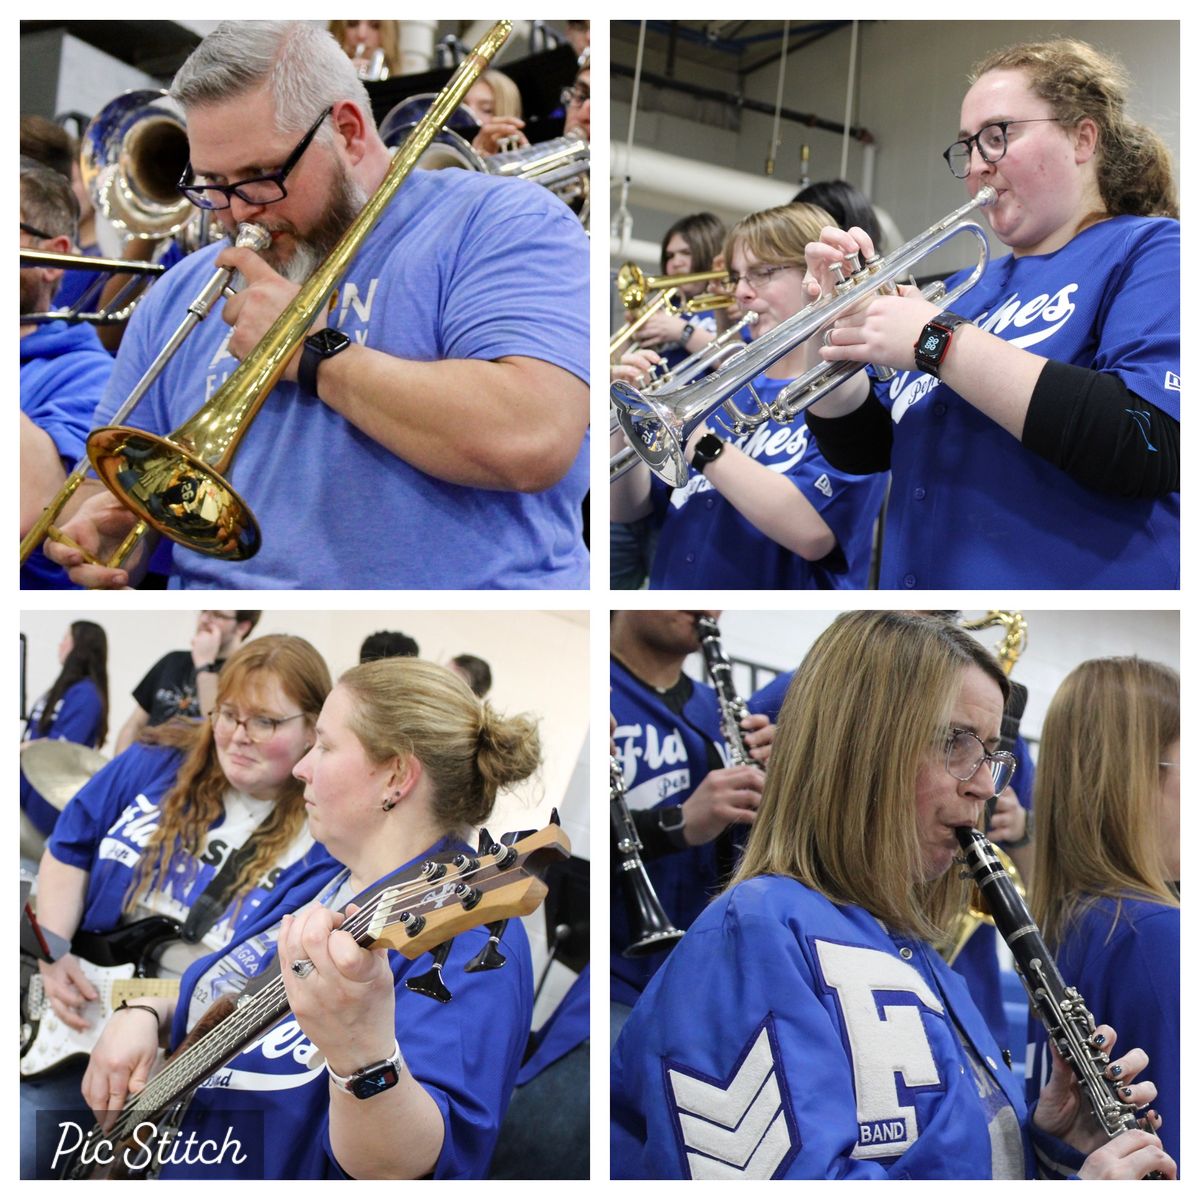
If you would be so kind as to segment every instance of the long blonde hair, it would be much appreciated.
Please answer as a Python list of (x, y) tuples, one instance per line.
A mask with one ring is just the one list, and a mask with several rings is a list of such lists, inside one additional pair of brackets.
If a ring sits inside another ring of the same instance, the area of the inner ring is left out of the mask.
[(391, 658), (364, 663), (349, 670), (338, 681), (354, 699), (347, 723), (374, 763), (384, 763), (395, 757), (418, 759), (433, 786), (432, 812), (445, 833), (483, 824), (491, 812), (497, 793), (532, 775), (542, 762), (537, 720), (530, 715), (502, 716), (485, 700), (480, 700), (460, 676), (440, 665), (413, 658)]
[(1157, 808), (1160, 801), (1163, 751), (1180, 738), (1179, 677), (1170, 667), (1133, 657), (1089, 660), (1076, 667), (1060, 686), (1050, 704), (1043, 727), (1035, 782), (1036, 866), (1031, 893), (1031, 909), (1051, 946), (1061, 943), (1072, 921), (1099, 897), (1116, 898), (1118, 919), (1122, 898), (1137, 897), (1177, 907), (1177, 900), (1162, 875), (1156, 836)]
[[(173, 786), (160, 801), (160, 820), (141, 858), (125, 902), (125, 911), (132, 911), (139, 897), (155, 885), (178, 847), (197, 857), (201, 853), (208, 830), (224, 813), (223, 795), (230, 786), (221, 768), (209, 719), (198, 723), (178, 721), (144, 731), (139, 741), (182, 749), (186, 753)], [(278, 682), (285, 694), (304, 715), (311, 732), (333, 683), (323, 658), (306, 639), (285, 635), (267, 635), (245, 644), (228, 659), (219, 675), (216, 704), (245, 704), (272, 682)], [(232, 893), (238, 899), (248, 892), (281, 856), (298, 835), (306, 820), (302, 782), (289, 776), (272, 810), (256, 831), (256, 852), (237, 874)]]
[(764, 874), (791, 876), (838, 904), (860, 905), (896, 931), (935, 941), (962, 905), (964, 890), (956, 871), (926, 882), (915, 817), (915, 790), (919, 771), (946, 728), (965, 668), (981, 667), (1007, 699), (1008, 683), (995, 659), (968, 634), (943, 619), (893, 611), (843, 613), (817, 638), (791, 683), (780, 716), (760, 807), (743, 858), (730, 885)]

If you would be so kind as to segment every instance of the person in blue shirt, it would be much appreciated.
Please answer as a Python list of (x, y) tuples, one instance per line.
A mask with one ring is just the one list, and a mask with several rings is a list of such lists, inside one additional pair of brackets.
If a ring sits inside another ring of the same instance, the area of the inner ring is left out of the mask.
[[(640, 463), (614, 482), (610, 490), (613, 519), (629, 521), (653, 512), (660, 527), (649, 579), (650, 588), (718, 587), (750, 589), (865, 588), (869, 582), (874, 523), (884, 496), (887, 475), (855, 476), (837, 470), (827, 462), (810, 436), (803, 415), (782, 422), (771, 419), (746, 433), (729, 437), (719, 412), (693, 431), (685, 451), (691, 467), (684, 486), (671, 489)], [(730, 230), (724, 250), (740, 311), (757, 313), (750, 343), (778, 327), (807, 304), (804, 248), (830, 219), (811, 205), (794, 204), (751, 214)], [(794, 378), (803, 373), (803, 345), (778, 359), (752, 382), (764, 404), (771, 404)], [(744, 391), (731, 399), (745, 411), (755, 407)]]
[[(1121, 65), (1085, 43), (1063, 39), (999, 50), (975, 66), (961, 109), (959, 131), (943, 158), (972, 198), (987, 185), (998, 197), (984, 212), (993, 232), (1012, 252), (993, 261), (948, 314), (912, 291), (873, 299), (831, 329), (827, 349), (811, 339), (813, 357), (879, 364), (897, 371), (887, 383), (860, 372), (811, 408), (807, 424), (830, 461), (846, 471), (893, 471), (879, 583), (880, 588), (1179, 588), (1180, 228), (1170, 154), (1159, 137), (1124, 111), (1130, 83)], [(833, 287), (830, 266), (849, 250), (872, 250), (865, 233), (828, 227), (808, 250), (812, 297)]]
[[(587, 490), (587, 235), (561, 201), (537, 184), (465, 171), (415, 171), (395, 194), (339, 279), (335, 307), (318, 315), (239, 443), (230, 479), (259, 519), (264, 543), (255, 556), (236, 564), (175, 547), (172, 586), (251, 588), (581, 588), (589, 584), (580, 505)], [(393, 160), (375, 128), (368, 96), (351, 63), (327, 32), (306, 22), (225, 22), (208, 34), (177, 74), (172, 92), (186, 112), (191, 160), (185, 187), (191, 202), (211, 210), (232, 236), (238, 223), (261, 223), (273, 236), (265, 252), (212, 245), (191, 255), (160, 278), (131, 318), (98, 419), (111, 417), (219, 265), (239, 269), (247, 285), (194, 330), (138, 406), (137, 426), (166, 435), (195, 413), (257, 344), (382, 185)], [(65, 531), (104, 560), (133, 518), (106, 492), (93, 494)], [(136, 575), (145, 552), (120, 571), (86, 564), (78, 551), (54, 544), (49, 552), (88, 586), (120, 587)]]
[[(732, 884), (693, 924), (637, 1003), (613, 1051), (612, 1165), (617, 1178), (1028, 1178), (1036, 1172), (1139, 1179), (1154, 1169), (1172, 1178), (1175, 1166), (1153, 1134), (1138, 1128), (1107, 1142), (1073, 1076), (1060, 1059), (1032, 1111), (964, 983), (931, 948), (964, 902), (956, 829), (978, 826), (987, 800), (1011, 776), (1012, 757), (997, 749), (1008, 682), (995, 659), (969, 634), (942, 620), (896, 611), (843, 613), (817, 638), (797, 674), (780, 717), (761, 803)], [(1136, 1081), (1148, 1059), (1134, 1048), (1113, 1059), (1112, 1078), (1120, 1077), (1140, 1110), (1156, 1097), (1152, 1081)], [(1111, 1051), (1117, 1035), (1102, 1025), (1102, 1047)]]
[[(1036, 785), (1037, 855), (1030, 906), (1067, 982), (1077, 987), (1096, 1019), (1111, 1023), (1150, 1055), (1158, 1091), (1155, 1108), (1164, 1117), (1160, 1133), (1166, 1151), (1179, 1163), (1184, 1124), (1180, 1100), (1181, 1003), (1180, 986), (1180, 718), (1178, 673), (1165, 665), (1136, 658), (1111, 658), (1085, 661), (1067, 676), (1052, 699), (1043, 724)], [(1030, 1026), (1034, 1051), (1028, 1087), (1035, 1092), (1049, 1071), (1046, 1031), (1038, 1023)]]
[[(106, 740), (108, 727), (107, 637), (103, 627), (93, 622), (80, 620), (72, 623), (59, 646), (60, 673), (48, 692), (35, 703), (27, 722), (22, 742), (49, 737), (94, 748), (100, 748)], [(48, 836), (53, 830), (60, 812), (42, 797), (22, 772), (20, 803), (22, 810), (41, 834)]]
[[(20, 448), (21, 494), (20, 531), (23, 538), (59, 490), (67, 474), (83, 455), (86, 437), (113, 370), (113, 360), (100, 343), (92, 326), (53, 321), (45, 323), (22, 323), (20, 330)], [(57, 172), (23, 159), (20, 174), (21, 222), (20, 247), (63, 254), (71, 250), (77, 230), (78, 204), (68, 181)], [(48, 310), (65, 272), (52, 267), (29, 267), (20, 269), (20, 310), (23, 317)], [(21, 588), (66, 588), (71, 586), (62, 568), (47, 559), (39, 548), (21, 566)]]
[[(114, 1014), (92, 1056), (83, 1094), (97, 1113), (110, 1112), (148, 1080), (161, 1035), (176, 1047), (210, 1000), (239, 991), (278, 954), (291, 1012), (198, 1088), (184, 1123), (184, 1134), (221, 1138), (228, 1129), (246, 1148), (246, 1162), (170, 1167), (162, 1177), (227, 1178), (480, 1178), (486, 1170), (529, 1036), (534, 983), (528, 944), (520, 921), (510, 921), (499, 947), (508, 960), (502, 969), (468, 973), (463, 968), (486, 942), (487, 934), (475, 929), (455, 937), (440, 975), (451, 997), (442, 1004), (403, 985), (429, 969), (430, 957), (362, 949), (341, 926), (337, 910), (375, 882), (436, 852), (464, 847), (462, 831), (487, 821), (498, 792), (532, 775), (541, 760), (537, 723), (528, 716), (502, 717), (447, 668), (409, 657), (360, 664), (341, 677), (321, 712), (313, 750), (297, 765), (312, 833), (333, 857), (287, 877), (288, 888), (230, 951), (196, 963), (183, 980), (179, 1002), (154, 998), (155, 1021), (144, 1010)], [(387, 1060), (395, 1065), (390, 1084), (362, 1100), (346, 1089), (348, 1077)], [(304, 959), (315, 969), (293, 970)]]

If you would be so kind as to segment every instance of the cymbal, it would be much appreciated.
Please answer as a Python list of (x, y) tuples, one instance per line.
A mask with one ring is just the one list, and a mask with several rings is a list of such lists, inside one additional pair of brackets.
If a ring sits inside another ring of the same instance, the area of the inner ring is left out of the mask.
[(75, 794), (108, 760), (102, 753), (87, 746), (53, 738), (41, 738), (21, 744), (21, 766), (23, 774), (48, 803), (61, 811)]

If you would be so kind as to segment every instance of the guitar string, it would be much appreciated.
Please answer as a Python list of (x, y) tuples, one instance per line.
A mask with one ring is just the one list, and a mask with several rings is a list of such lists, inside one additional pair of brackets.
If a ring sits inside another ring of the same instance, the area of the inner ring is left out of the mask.
[[(199, 1081), (219, 1066), (229, 1048), (236, 1046), (244, 1035), (240, 1029), (233, 1037), (227, 1029), (228, 1017), (202, 1038), (188, 1053), (171, 1063), (144, 1089), (128, 1101), (118, 1121), (106, 1136), (116, 1141), (136, 1128), (140, 1113), (157, 1111), (174, 1095), (178, 1076), (195, 1075)], [(368, 930), (382, 904), (386, 901), (390, 907), (384, 917), (385, 921), (402, 914), (406, 903), (428, 891), (429, 887), (442, 880), (418, 879), (387, 888), (344, 922), (341, 928), (355, 935)], [(254, 995), (244, 1009), (235, 1009), (229, 1017), (238, 1016), (238, 1024), (252, 1028), (261, 1017), (276, 1020), (287, 1010), (286, 991), (280, 976)], [(475, 867), (446, 879), (446, 884), (469, 878), (496, 865), (489, 863), (478, 862)], [(285, 1008), (275, 1010), (282, 999)], [(127, 1118), (135, 1123), (126, 1129)], [(194, 1059), (197, 1065), (193, 1068), (188, 1059)], [(500, 870), (502, 876), (512, 867)], [(204, 1060), (203, 1074), (199, 1065)]]

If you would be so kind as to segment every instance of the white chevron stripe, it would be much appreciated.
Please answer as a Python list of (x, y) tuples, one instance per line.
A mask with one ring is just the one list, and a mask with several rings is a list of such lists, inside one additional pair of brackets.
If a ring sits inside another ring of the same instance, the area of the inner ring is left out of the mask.
[(691, 1149), (739, 1166), (744, 1166), (780, 1109), (780, 1097), (777, 1079), (773, 1072), (737, 1128), (731, 1130), (698, 1116), (680, 1116), (680, 1123), (686, 1145)]
[(717, 1122), (729, 1129), (737, 1126), (758, 1093), (762, 1084), (774, 1067), (770, 1041), (765, 1027), (728, 1087), (708, 1083), (689, 1075), (673, 1070), (668, 1073), (679, 1110), (697, 1114), (707, 1120)]
[(696, 1154), (689, 1153), (688, 1159), (692, 1179), (770, 1179), (791, 1147), (791, 1142), (785, 1114), (780, 1111), (758, 1148), (746, 1164), (741, 1168)]

